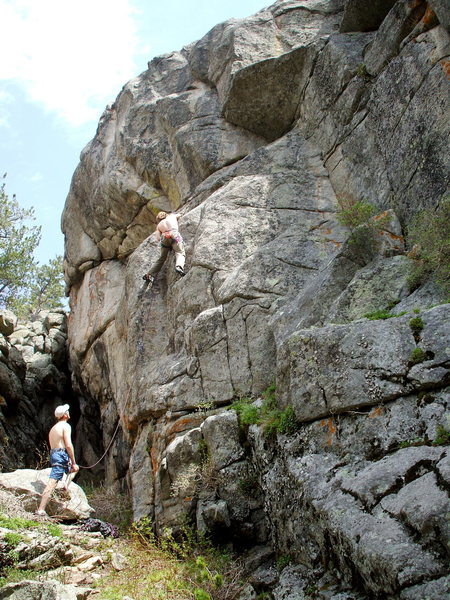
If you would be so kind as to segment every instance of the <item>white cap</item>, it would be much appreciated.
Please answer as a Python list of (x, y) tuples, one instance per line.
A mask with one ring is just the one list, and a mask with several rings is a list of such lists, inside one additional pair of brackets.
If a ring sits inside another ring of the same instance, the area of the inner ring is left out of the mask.
[(66, 405), (61, 405), (55, 408), (55, 417), (59, 419), (60, 418), (67, 412), (68, 412), (70, 408), (68, 404), (64, 404)]

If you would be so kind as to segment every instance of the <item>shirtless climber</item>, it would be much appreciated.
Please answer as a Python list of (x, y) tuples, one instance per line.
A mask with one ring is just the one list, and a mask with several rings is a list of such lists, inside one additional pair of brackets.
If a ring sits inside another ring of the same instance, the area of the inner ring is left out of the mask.
[(65, 404), (57, 407), (55, 410), (55, 417), (58, 421), (51, 429), (49, 433), (50, 455), (50, 460), (51, 470), (48, 483), (42, 495), (39, 507), (35, 514), (41, 516), (47, 516), (45, 509), (48, 502), (57, 484), (63, 478), (64, 474), (68, 475), (63, 489), (67, 490), (73, 478), (79, 469), (75, 461), (73, 445), (71, 439), (71, 426), (66, 422), (70, 419), (69, 410), (69, 405)]
[(151, 268), (149, 272), (142, 277), (151, 284), (161, 269), (167, 257), (170, 250), (173, 249), (175, 253), (175, 261), (176, 263), (175, 270), (180, 276), (184, 276), (185, 252), (183, 240), (178, 230), (178, 219), (182, 216), (178, 213), (174, 213), (168, 214), (164, 212), (159, 212), (156, 218), (158, 223), (156, 231), (156, 240), (160, 242), (160, 256)]

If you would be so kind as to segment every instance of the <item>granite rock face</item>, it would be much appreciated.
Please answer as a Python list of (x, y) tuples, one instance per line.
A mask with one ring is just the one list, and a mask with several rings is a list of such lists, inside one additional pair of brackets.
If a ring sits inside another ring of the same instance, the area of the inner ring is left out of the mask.
[[(255, 573), (252, 585), (258, 592), (270, 588), (279, 600), (308, 597), (314, 587), (318, 598), (419, 598), (421, 593), (443, 598), (448, 584), (448, 492), (449, 390), (448, 307), (440, 290), (429, 282), (412, 293), (408, 283), (409, 263), (402, 231), (417, 211), (438, 206), (449, 187), (449, 9), (440, 1), (395, 0), (366, 3), (335, 0), (282, 0), (247, 19), (227, 21), (181, 51), (153, 59), (144, 73), (127, 84), (102, 117), (95, 138), (83, 151), (62, 216), (66, 242), (66, 273), (72, 311), (69, 321), (69, 347), (75, 390), (82, 400), (77, 442), (89, 462), (99, 455), (92, 433), (100, 423), (103, 446), (113, 442), (104, 464), (108, 486), (131, 488), (135, 518), (150, 516), (159, 532), (170, 526), (176, 532), (187, 518), (218, 541), (230, 541), (245, 554)], [(151, 288), (141, 278), (160, 253), (153, 231), (158, 210), (177, 210), (187, 252), (186, 277), (177, 277), (171, 256)], [(378, 210), (367, 229), (350, 232), (338, 220), (339, 202), (367, 200)], [(278, 577), (273, 569), (274, 556), (288, 556), (293, 563)], [(246, 418), (227, 409), (235, 399), (247, 399)], [(392, 318), (372, 320), (377, 310)]]

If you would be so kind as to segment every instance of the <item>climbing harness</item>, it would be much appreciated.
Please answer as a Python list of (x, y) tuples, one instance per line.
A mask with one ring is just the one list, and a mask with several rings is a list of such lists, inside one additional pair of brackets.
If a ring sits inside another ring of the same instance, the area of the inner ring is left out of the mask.
[(161, 237), (165, 239), (167, 241), (172, 240), (172, 231), (170, 230), (171, 231), (166, 231), (161, 234)]
[(180, 243), (184, 241), (181, 235), (178, 230), (170, 230), (161, 233), (160, 244), (164, 247), (168, 248), (172, 248), (174, 243)]

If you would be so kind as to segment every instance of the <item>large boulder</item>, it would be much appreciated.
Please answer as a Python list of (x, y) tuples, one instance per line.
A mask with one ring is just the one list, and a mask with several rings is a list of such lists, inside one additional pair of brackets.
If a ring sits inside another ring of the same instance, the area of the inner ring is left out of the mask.
[(0, 312), (0, 333), (5, 336), (11, 335), (15, 328), (17, 324), (17, 317), (10, 311), (6, 309), (2, 309)]
[(5, 585), (0, 591), (0, 596), (1, 600), (84, 600), (89, 597), (93, 590), (89, 588), (84, 588), (73, 585), (65, 585), (55, 580), (40, 581), (30, 580), (24, 580), (19, 582)]
[[(19, 469), (13, 472), (0, 474), (0, 487), (1, 487), (21, 497), (24, 508), (32, 512), (38, 507), (42, 493), (48, 481), (51, 468), (39, 471), (28, 469)], [(56, 516), (60, 519), (65, 520), (71, 520), (86, 519), (95, 511), (89, 505), (83, 489), (73, 482), (69, 485), (68, 494), (62, 493), (63, 481), (57, 485), (56, 489), (47, 506), (46, 511), (50, 516)]]

